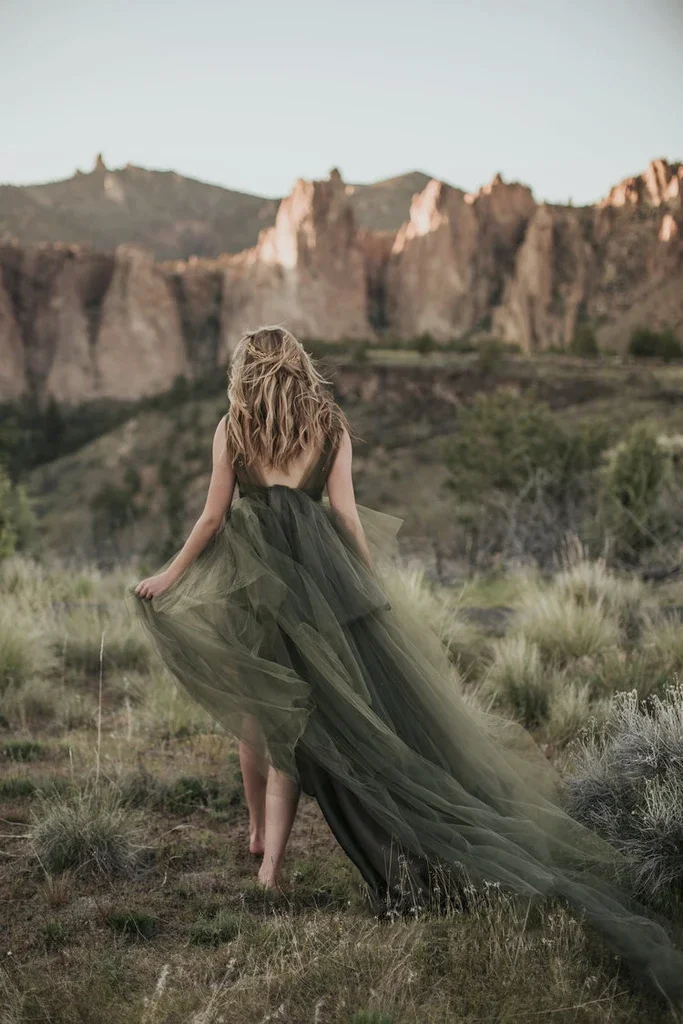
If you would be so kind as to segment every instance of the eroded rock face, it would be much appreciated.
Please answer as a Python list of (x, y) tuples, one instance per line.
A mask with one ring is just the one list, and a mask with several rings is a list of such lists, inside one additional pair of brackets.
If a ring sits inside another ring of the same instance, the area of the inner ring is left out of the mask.
[(176, 376), (189, 374), (180, 320), (179, 308), (166, 275), (156, 266), (152, 253), (130, 246), (121, 246), (117, 249), (114, 273), (102, 304), (101, 319), (95, 349), (97, 391), (102, 396), (135, 399), (164, 390), (172, 384)]
[(187, 366), (178, 310), (167, 279), (147, 252), (123, 245), (113, 254), (95, 253), (79, 247), (41, 246), (24, 250), (12, 245), (0, 249), (0, 271), (2, 275), (0, 344), (11, 356), (3, 368), (3, 398), (13, 399), (28, 391), (43, 401), (50, 395), (67, 405), (98, 398), (134, 399), (169, 388), (176, 374), (186, 372)]
[(584, 236), (583, 211), (542, 205), (536, 211), (517, 254), (513, 273), (507, 280), (501, 305), (493, 311), (492, 331), (503, 340), (517, 344), (528, 351), (564, 346), (572, 339), (585, 303), (590, 276), (594, 271), (594, 251)]
[(468, 194), (433, 179), (413, 200), (409, 221), (398, 232), (391, 252), (387, 273), (387, 321), (393, 331), (402, 337), (413, 337), (426, 331), (438, 340), (450, 340), (486, 323), (501, 293), (506, 273), (511, 269), (515, 253), (536, 206), (529, 188), (516, 184), (507, 185), (497, 175), (492, 183), (475, 194)]
[[(179, 374), (192, 378), (225, 364), (243, 332), (265, 323), (283, 323), (304, 339), (370, 338), (374, 334), (368, 319), (368, 263), (342, 179), (335, 170), (325, 182), (298, 181), (290, 197), (282, 202), (275, 226), (262, 232), (257, 246), (237, 256), (156, 264), (150, 252), (128, 244), (117, 247), (115, 254), (101, 254), (76, 246), (43, 245), (24, 249), (11, 245), (0, 250), (0, 264), (4, 285), (0, 295), (0, 350), (4, 355), (0, 388), (7, 399), (29, 390), (43, 401), (51, 394), (60, 402), (73, 403), (100, 397), (134, 399), (168, 389)], [(389, 250), (384, 242), (375, 261), (380, 264)]]
[(347, 338), (368, 338), (373, 334), (368, 319), (365, 259), (359, 240), (353, 213), (339, 172), (334, 170), (327, 181), (311, 182), (298, 180), (290, 196), (281, 202), (274, 227), (262, 232), (256, 247), (229, 259), (224, 273), (222, 319), (224, 325), (220, 357), (224, 361), (242, 334), (263, 324), (282, 324), (303, 339), (320, 338), (331, 341)]
[(683, 327), (683, 258), (681, 194), (683, 167), (655, 160), (641, 177), (628, 179), (612, 189), (608, 197), (594, 208), (540, 206), (516, 255), (513, 273), (508, 277), (501, 304), (493, 313), (493, 331), (507, 341), (518, 343), (527, 351), (555, 346), (566, 348), (571, 344), (579, 321), (592, 325), (602, 346), (623, 349), (634, 327), (642, 323), (654, 329)]
[(683, 189), (683, 164), (669, 164), (666, 160), (656, 159), (651, 162), (643, 174), (625, 179), (611, 189), (607, 197), (600, 203), (599, 207), (647, 206), (658, 207), (665, 205), (681, 208)]
[(9, 401), (24, 393), (27, 387), (23, 340), (16, 318), (14, 306), (9, 291), (5, 285), (3, 272), (0, 266), (0, 402)]
[(491, 334), (529, 350), (569, 346), (580, 322), (595, 327), (600, 345), (623, 348), (633, 327), (642, 322), (656, 329), (668, 324), (683, 338), (683, 168), (658, 159), (643, 175), (623, 181), (596, 207), (577, 208), (536, 203), (527, 187), (503, 182), (500, 176), (472, 195), (432, 179), (413, 199), (409, 220), (396, 233), (357, 228), (347, 189), (336, 171), (324, 182), (299, 181), (280, 206), (275, 225), (261, 232), (256, 246), (236, 255), (158, 264), (149, 252), (126, 244), (107, 254), (76, 245), (0, 246), (0, 402), (29, 392), (43, 402), (50, 395), (67, 404), (99, 398), (134, 399), (168, 389), (179, 374), (190, 378), (224, 368), (240, 334), (267, 322), (286, 325), (304, 340), (376, 339), (384, 334), (408, 339), (427, 331), (440, 341)]

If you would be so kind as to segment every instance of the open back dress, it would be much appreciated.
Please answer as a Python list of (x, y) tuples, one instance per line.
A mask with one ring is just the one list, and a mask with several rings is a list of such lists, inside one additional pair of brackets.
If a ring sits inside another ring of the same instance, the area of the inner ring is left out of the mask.
[(324, 493), (339, 439), (329, 437), (296, 486), (268, 485), (254, 466), (235, 464), (239, 492), (217, 533), (171, 588), (149, 601), (128, 590), (126, 600), (175, 680), (234, 736), (248, 743), (316, 799), (337, 839), (376, 896), (388, 898), (407, 873), (411, 887), (429, 887), (432, 868), (446, 867), (478, 887), (490, 882), (531, 901), (557, 898), (601, 933), (612, 949), (677, 1007), (683, 1006), (683, 954), (675, 947), (663, 923), (630, 896), (627, 864), (613, 847), (569, 816), (562, 808), (561, 780), (526, 731), (511, 721), (473, 708), (460, 694), (443, 647), (426, 622), (420, 620), (384, 565), (395, 550), (400, 519), (357, 506), (374, 561), (371, 569)]

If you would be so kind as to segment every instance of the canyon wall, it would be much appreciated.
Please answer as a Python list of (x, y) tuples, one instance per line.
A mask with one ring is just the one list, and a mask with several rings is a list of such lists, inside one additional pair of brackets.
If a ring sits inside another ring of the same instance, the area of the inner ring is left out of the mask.
[(409, 339), (426, 332), (441, 342), (494, 335), (527, 351), (569, 346), (579, 324), (590, 323), (602, 345), (623, 348), (634, 325), (671, 326), (683, 340), (683, 166), (658, 159), (643, 174), (617, 184), (599, 205), (581, 208), (536, 203), (528, 187), (497, 178), (476, 193), (467, 193), (432, 179), (412, 200), (409, 217), (396, 233), (357, 226), (350, 193), (336, 170), (322, 182), (298, 181), (289, 197), (281, 201), (274, 225), (261, 231), (255, 246), (237, 254), (157, 263), (150, 251), (124, 243), (111, 252), (100, 252), (83, 245), (6, 243), (0, 246), (0, 402), (31, 394), (43, 403), (49, 395), (68, 405), (99, 398), (135, 399), (167, 389), (178, 375), (192, 378), (224, 366), (241, 332), (264, 323), (282, 323), (304, 339)]

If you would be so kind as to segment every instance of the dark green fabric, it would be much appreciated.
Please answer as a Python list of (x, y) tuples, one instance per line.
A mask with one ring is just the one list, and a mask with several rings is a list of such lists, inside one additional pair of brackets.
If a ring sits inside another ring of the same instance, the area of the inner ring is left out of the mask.
[(358, 506), (376, 568), (368, 570), (347, 531), (322, 494), (333, 451), (329, 445), (298, 487), (266, 486), (257, 474), (237, 465), (240, 493), (215, 537), (175, 584), (151, 602), (126, 593), (129, 609), (144, 627), (173, 677), (237, 738), (245, 740), (317, 798), (340, 843), (376, 892), (396, 879), (391, 844), (406, 852), (418, 878), (436, 863), (463, 870), (474, 882), (494, 882), (526, 898), (558, 897), (600, 931), (611, 947), (673, 1002), (683, 1006), (683, 954), (675, 949), (663, 925), (630, 898), (624, 883), (628, 867), (612, 847), (567, 815), (562, 808), (560, 779), (528, 734), (512, 722), (475, 709), (461, 698), (439, 639), (414, 613), (406, 596), (383, 569), (402, 521)]

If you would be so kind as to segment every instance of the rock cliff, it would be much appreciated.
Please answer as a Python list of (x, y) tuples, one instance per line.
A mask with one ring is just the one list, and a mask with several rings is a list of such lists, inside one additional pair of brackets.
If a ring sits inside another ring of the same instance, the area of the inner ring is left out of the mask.
[[(0, 246), (0, 402), (30, 393), (42, 402), (50, 395), (68, 404), (99, 398), (132, 399), (167, 389), (178, 374), (191, 378), (224, 366), (240, 333), (261, 323), (283, 323), (304, 339), (379, 339), (385, 335), (407, 339), (428, 331), (438, 341), (495, 335), (528, 351), (570, 345), (579, 324), (590, 323), (603, 346), (623, 347), (634, 325), (671, 326), (683, 338), (683, 166), (657, 159), (642, 175), (626, 179), (594, 208), (536, 204), (528, 187), (498, 177), (474, 194), (432, 179), (413, 199), (408, 220), (395, 232), (358, 226), (352, 202), (354, 193), (334, 170), (326, 181), (298, 181), (289, 197), (280, 203), (274, 225), (261, 231), (255, 246), (237, 254), (157, 263), (149, 250), (123, 243), (109, 253), (73, 243), (23, 246), (12, 241)], [(101, 160), (88, 178), (98, 175), (106, 182), (109, 173)], [(117, 177), (109, 187), (115, 203), (119, 181)]]
[(225, 359), (242, 333), (263, 323), (280, 323), (304, 338), (321, 338), (332, 341), (348, 338), (368, 338), (372, 333), (368, 319), (365, 260), (359, 240), (354, 215), (339, 172), (333, 169), (327, 181), (313, 182), (298, 180), (290, 196), (282, 201), (273, 227), (262, 232), (255, 247), (229, 260), (224, 273), (222, 319), (225, 326), (219, 358)]
[(387, 273), (387, 322), (400, 337), (410, 337), (426, 332), (440, 340), (451, 340), (487, 323), (500, 296), (505, 278), (512, 268), (514, 257), (536, 205), (529, 189), (521, 185), (504, 183), (500, 175), (476, 194), (467, 194), (433, 179), (413, 200), (409, 220), (398, 232), (390, 255)]
[(540, 205), (535, 213), (517, 253), (513, 273), (508, 277), (500, 306), (493, 311), (492, 330), (506, 341), (516, 342), (526, 350), (570, 346), (578, 323), (592, 324), (602, 345), (618, 349), (624, 346), (632, 329), (641, 322), (657, 330), (667, 325), (680, 332), (683, 328), (683, 243), (681, 238), (683, 166), (654, 160), (643, 175), (627, 179), (613, 188), (607, 197), (595, 207), (576, 208)]
[(340, 173), (333, 171), (326, 182), (297, 182), (291, 195), (280, 204), (275, 225), (262, 232), (255, 248), (216, 260), (196, 259), (158, 265), (149, 251), (130, 245), (119, 245), (113, 254), (102, 254), (81, 246), (43, 245), (23, 248), (13, 243), (0, 248), (0, 401), (12, 400), (29, 391), (42, 402), (50, 395), (67, 404), (100, 398), (135, 399), (168, 389), (179, 374), (191, 378), (225, 364), (236, 341), (244, 331), (265, 322), (282, 323), (304, 338), (368, 338), (374, 334), (369, 322), (366, 259)]

